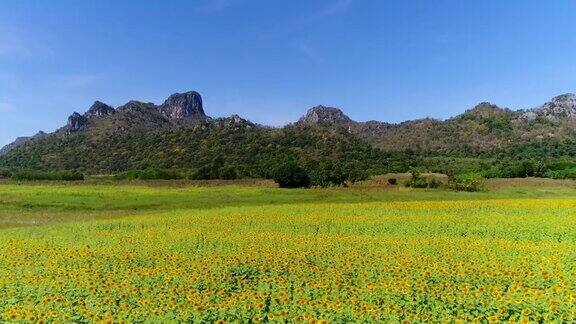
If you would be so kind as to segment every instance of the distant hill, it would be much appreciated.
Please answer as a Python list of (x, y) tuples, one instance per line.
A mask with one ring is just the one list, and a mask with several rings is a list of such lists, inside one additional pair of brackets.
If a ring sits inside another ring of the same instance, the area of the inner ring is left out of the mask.
[(523, 147), (526, 154), (532, 154), (530, 148), (541, 150), (537, 154), (550, 154), (555, 155), (574, 154), (574, 145), (576, 138), (576, 94), (566, 94), (554, 98), (540, 107), (526, 111), (503, 108), (484, 102), (458, 116), (445, 120), (423, 119), (394, 124), (376, 121), (360, 122), (353, 121), (337, 109), (320, 106), (311, 109), (298, 123), (309, 125), (338, 125), (386, 152), (408, 152), (429, 155), (456, 156), (461, 157), (493, 156), (498, 153), (505, 153), (517, 147)]
[(537, 108), (529, 110), (513, 110), (486, 103), (482, 103), (458, 116), (446, 120), (422, 119), (395, 124), (375, 121), (358, 122), (351, 119), (339, 109), (325, 106), (314, 107), (296, 122), (281, 128), (273, 128), (253, 123), (236, 115), (223, 118), (214, 118), (206, 115), (200, 93), (192, 92), (172, 94), (162, 105), (133, 101), (116, 108), (97, 101), (82, 114), (75, 112), (69, 117), (65, 126), (50, 134), (40, 133), (32, 137), (21, 138), (1, 150), (0, 166), (18, 169), (66, 170), (74, 169), (93, 174), (117, 172), (134, 169), (158, 168), (196, 170), (208, 165), (232, 166), (243, 176), (264, 177), (282, 160), (290, 157), (299, 159), (302, 164), (314, 166), (326, 159), (347, 163), (359, 163), (365, 169), (377, 172), (405, 169), (417, 159), (434, 157), (498, 159), (507, 158), (545, 158), (576, 155), (576, 94), (562, 95)]
[(42, 131), (39, 131), (39, 132), (32, 136), (27, 136), (19, 137), (13, 142), (5, 146), (0, 149), (0, 156), (6, 154), (12, 150), (30, 141), (35, 139), (39, 139), (48, 136), (46, 135), (49, 135)]

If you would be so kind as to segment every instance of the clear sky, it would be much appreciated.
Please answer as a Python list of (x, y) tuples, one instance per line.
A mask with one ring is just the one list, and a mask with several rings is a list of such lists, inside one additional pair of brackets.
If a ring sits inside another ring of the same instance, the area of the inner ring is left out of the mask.
[(132, 99), (161, 103), (170, 93), (197, 90), (203, 95), (206, 112), (213, 117), (237, 113), (256, 122), (273, 125), (281, 125), (295, 120), (312, 106), (320, 104), (340, 107), (355, 120), (378, 120), (394, 122), (423, 117), (448, 118), (484, 100), (512, 108), (531, 108), (558, 94), (576, 91), (576, 0), (477, 0), (233, 0), (145, 1), (136, 0), (60, 1), (1, 0), (0, 5), (0, 146), (18, 136), (32, 134), (39, 130), (52, 131), (65, 123), (68, 115), (74, 111), (84, 112), (96, 98), (116, 107)]

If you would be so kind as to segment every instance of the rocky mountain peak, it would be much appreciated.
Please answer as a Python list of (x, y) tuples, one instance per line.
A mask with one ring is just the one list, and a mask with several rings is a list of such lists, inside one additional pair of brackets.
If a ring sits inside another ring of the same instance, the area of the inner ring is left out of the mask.
[(568, 93), (554, 97), (551, 101), (551, 102), (560, 104), (565, 103), (567, 103), (576, 104), (576, 94), (572, 93)]
[(342, 125), (348, 125), (354, 122), (338, 108), (324, 106), (320, 105), (312, 108), (308, 110), (307, 114), (301, 118), (298, 122), (300, 124), (305, 124), (312, 125), (319, 124)]
[(113, 114), (117, 111), (112, 107), (99, 101), (95, 101), (93, 104), (85, 114), (84, 116), (87, 118), (96, 118), (105, 117)]
[(144, 110), (149, 109), (156, 109), (156, 106), (152, 103), (146, 103), (139, 101), (135, 100), (131, 100), (125, 104), (119, 107), (118, 107), (117, 111), (122, 112), (131, 112)]
[(254, 126), (255, 125), (251, 122), (243, 118), (236, 114), (234, 114), (229, 117), (223, 118), (218, 118), (213, 121), (220, 127), (218, 128), (222, 129), (226, 128), (245, 127), (250, 128)]
[(235, 114), (234, 114), (229, 117), (229, 118), (232, 123), (240, 124), (241, 123), (245, 123), (249, 122), (247, 120), (242, 118), (239, 115)]
[(576, 94), (568, 93), (555, 97), (549, 102), (543, 105), (541, 109), (551, 114), (561, 117), (576, 118)]
[(527, 111), (522, 115), (523, 119), (532, 120), (538, 117), (545, 118), (549, 120), (570, 119), (576, 119), (576, 94), (570, 93), (560, 95), (553, 98), (548, 102), (541, 106)]
[(68, 133), (75, 132), (79, 130), (87, 123), (87, 119), (83, 116), (76, 112), (73, 113), (73, 114), (68, 117), (68, 120), (66, 129)]
[(199, 93), (194, 91), (183, 93), (177, 93), (170, 96), (160, 107), (160, 109), (163, 115), (172, 120), (178, 120), (191, 118), (192, 119), (204, 119), (206, 116), (203, 107), (202, 99)]

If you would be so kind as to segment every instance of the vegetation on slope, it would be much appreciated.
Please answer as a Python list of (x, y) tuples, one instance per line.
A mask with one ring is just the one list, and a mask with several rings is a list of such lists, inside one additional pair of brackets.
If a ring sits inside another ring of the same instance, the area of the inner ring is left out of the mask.
[[(355, 122), (338, 109), (321, 106), (312, 109), (295, 124), (275, 129), (257, 125), (238, 117), (211, 119), (204, 114), (199, 93), (174, 94), (162, 106), (134, 101), (116, 109), (97, 101), (84, 115), (73, 113), (67, 126), (52, 134), (33, 138), (0, 156), (0, 176), (15, 170), (55, 171), (72, 170), (87, 174), (122, 174), (118, 177), (150, 178), (155, 175), (176, 175), (181, 178), (200, 179), (275, 178), (277, 168), (287, 163), (294, 163), (305, 172), (312, 186), (338, 185), (363, 179), (368, 175), (397, 171), (407, 172), (411, 167), (453, 175), (475, 172), (487, 177), (537, 177), (573, 178), (575, 174), (569, 170), (576, 164), (576, 118), (573, 95), (559, 96), (539, 109), (528, 111), (514, 111), (483, 103), (459, 116), (443, 121), (426, 119), (396, 124), (376, 122)], [(562, 169), (556, 166), (569, 160), (573, 165)]]
[(372, 174), (389, 171), (392, 165), (397, 164), (398, 170), (407, 162), (383, 153), (342, 129), (325, 127), (292, 126), (281, 129), (273, 129), (242, 124), (231, 127), (221, 127), (216, 123), (207, 123), (200, 125), (192, 125), (170, 128), (165, 128), (160, 131), (138, 130), (127, 132), (102, 133), (96, 132), (81, 132), (70, 134), (56, 134), (15, 149), (2, 159), (4, 166), (19, 169), (50, 170), (76, 170), (90, 174), (104, 174), (117, 173), (129, 170), (163, 169), (180, 170), (185, 177), (199, 179), (220, 179), (245, 177), (252, 178), (271, 178), (277, 166), (289, 159), (293, 159), (310, 173), (319, 173), (322, 166), (333, 164), (349, 168), (353, 165)]

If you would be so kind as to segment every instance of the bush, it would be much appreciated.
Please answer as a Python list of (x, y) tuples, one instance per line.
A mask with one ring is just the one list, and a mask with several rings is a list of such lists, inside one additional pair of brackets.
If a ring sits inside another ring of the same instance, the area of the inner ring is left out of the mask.
[(12, 174), (11, 177), (12, 180), (21, 181), (39, 181), (43, 180), (56, 181), (84, 181), (84, 175), (78, 172), (74, 171), (53, 171), (49, 172), (39, 171), (17, 171)]
[(116, 180), (170, 180), (183, 179), (182, 175), (175, 171), (170, 170), (154, 169), (149, 169), (145, 170), (134, 170), (128, 171), (115, 175), (114, 178)]
[(366, 180), (369, 178), (369, 174), (365, 167), (362, 167), (361, 163), (357, 161), (353, 161), (346, 164), (343, 171), (345, 178), (345, 180), (354, 183)]
[(552, 162), (548, 163), (547, 168), (548, 170), (557, 171), (572, 169), (576, 168), (576, 160), (572, 158), (567, 157), (563, 157)]
[(422, 177), (423, 178), (417, 178), (415, 179), (413, 178), (406, 183), (406, 187), (417, 188), (428, 188), (428, 183), (426, 178)]
[(190, 175), (190, 179), (193, 180), (210, 180), (217, 179), (218, 177), (217, 171), (216, 173), (211, 166), (206, 165), (201, 167), (196, 170)]
[(311, 184), (314, 186), (325, 187), (334, 186), (338, 186), (342, 185), (347, 181), (347, 177), (343, 169), (339, 163), (330, 160), (326, 160), (318, 163), (313, 164), (311, 168), (310, 174)]
[(12, 176), (12, 172), (6, 169), (0, 169), (0, 179), (5, 178), (10, 178)]
[(293, 161), (289, 161), (281, 164), (274, 172), (274, 181), (282, 188), (308, 188), (312, 185), (308, 173), (295, 162)]
[(434, 188), (432, 189), (440, 188), (444, 185), (443, 182), (434, 177), (431, 177), (427, 179), (428, 183), (428, 188)]
[(503, 178), (503, 172), (501, 168), (497, 166), (493, 166), (488, 169), (483, 171), (483, 177), (490, 179), (493, 178)]
[(576, 167), (572, 168), (563, 170), (553, 170), (547, 171), (544, 175), (545, 177), (555, 179), (576, 179)]
[(406, 183), (406, 187), (417, 188), (431, 188), (433, 189), (442, 187), (443, 183), (439, 180), (434, 177), (423, 177), (418, 169), (413, 168), (410, 172), (411, 174), (411, 179)]
[(485, 183), (485, 179), (482, 174), (473, 172), (474, 173), (468, 173), (457, 175), (451, 178), (449, 183), (450, 188), (457, 191), (461, 191), (474, 192), (484, 190)]
[(236, 169), (235, 167), (231, 165), (228, 165), (221, 168), (220, 167), (219, 174), (219, 178), (225, 180), (234, 180), (238, 178), (238, 174)]

